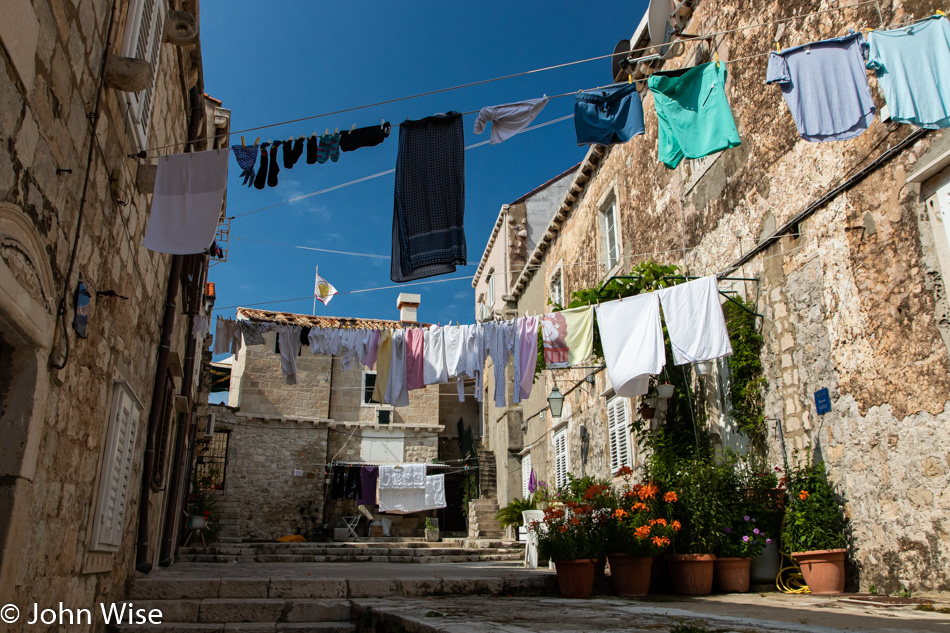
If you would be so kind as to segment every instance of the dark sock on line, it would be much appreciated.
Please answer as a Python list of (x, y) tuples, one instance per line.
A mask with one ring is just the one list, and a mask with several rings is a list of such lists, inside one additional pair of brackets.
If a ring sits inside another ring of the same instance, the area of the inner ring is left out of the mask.
[(270, 153), (270, 163), (267, 180), (268, 187), (276, 187), (278, 183), (278, 179), (279, 167), (277, 159), (277, 153), (280, 142), (276, 142), (271, 146)]
[(265, 188), (267, 180), (268, 164), (268, 143), (263, 143), (260, 148), (260, 166), (254, 181), (254, 187), (259, 190)]
[(317, 136), (313, 135), (307, 139), (307, 150), (306, 163), (311, 165), (317, 163), (317, 153), (318, 147)]
[(304, 140), (301, 137), (291, 142), (284, 142), (283, 144), (284, 168), (291, 169), (299, 159), (303, 151), (303, 144)]

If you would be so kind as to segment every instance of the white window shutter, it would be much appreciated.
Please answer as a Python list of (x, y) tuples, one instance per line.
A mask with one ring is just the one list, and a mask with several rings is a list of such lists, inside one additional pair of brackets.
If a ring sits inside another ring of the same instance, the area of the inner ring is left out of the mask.
[(554, 440), (555, 448), (555, 484), (558, 489), (567, 483), (568, 466), (567, 443), (566, 430), (560, 432), (556, 435)]
[(628, 414), (627, 399), (618, 397), (610, 400), (607, 404), (608, 425), (610, 449), (610, 463), (612, 474), (624, 466), (632, 466), (632, 454), (628, 424)]
[(136, 150), (147, 149), (149, 128), (156, 82), (158, 77), (161, 47), (163, 40), (164, 23), (167, 9), (165, 0), (133, 0), (130, 3), (122, 51), (124, 56), (145, 60), (151, 65), (153, 73), (152, 84), (143, 91), (136, 93), (125, 93), (128, 106), (129, 125)]
[(92, 548), (98, 550), (116, 551), (121, 543), (126, 517), (134, 463), (135, 448), (141, 412), (129, 390), (121, 383), (116, 382), (113, 411), (109, 426), (106, 450), (100, 475), (100, 482), (96, 513)]
[(531, 494), (529, 487), (530, 476), (532, 468), (531, 461), (531, 455), (528, 453), (522, 457), (522, 498), (527, 499)]

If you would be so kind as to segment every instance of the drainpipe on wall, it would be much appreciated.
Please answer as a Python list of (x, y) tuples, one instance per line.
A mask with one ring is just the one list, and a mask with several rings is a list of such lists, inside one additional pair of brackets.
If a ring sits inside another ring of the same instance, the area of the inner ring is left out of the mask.
[[(161, 422), (165, 384), (172, 333), (175, 323), (177, 298), (184, 256), (173, 254), (166, 294), (160, 342), (159, 346), (152, 400), (148, 423), (139, 508), (138, 535), (136, 550), (136, 571), (146, 574), (152, 570), (152, 564), (148, 559), (150, 483), (154, 475), (156, 434)], [(196, 97), (197, 86), (190, 90), (191, 106), (191, 114), (188, 132), (188, 150), (193, 152), (203, 116), (202, 104)], [(198, 98), (202, 94), (197, 92)]]

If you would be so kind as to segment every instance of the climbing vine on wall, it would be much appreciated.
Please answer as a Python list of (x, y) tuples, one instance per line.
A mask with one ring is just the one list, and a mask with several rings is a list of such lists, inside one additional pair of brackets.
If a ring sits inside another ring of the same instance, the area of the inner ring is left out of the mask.
[[(726, 303), (727, 321), (733, 354), (729, 359), (731, 374), (730, 395), (732, 407), (732, 416), (738, 429), (748, 438), (752, 449), (760, 454), (765, 450), (766, 428), (764, 408), (764, 391), (767, 383), (761, 358), (761, 353), (764, 340), (758, 329), (755, 315), (732, 304)], [(739, 297), (735, 299), (752, 310), (752, 305)]]

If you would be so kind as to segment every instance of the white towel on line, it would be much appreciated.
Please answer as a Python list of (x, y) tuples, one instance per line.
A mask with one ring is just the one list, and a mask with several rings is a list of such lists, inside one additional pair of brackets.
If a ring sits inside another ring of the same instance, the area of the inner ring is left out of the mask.
[(379, 467), (379, 489), (420, 489), (425, 490), (426, 464), (406, 464), (398, 467), (393, 465), (383, 465)]
[(706, 277), (657, 291), (670, 338), (675, 365), (679, 365), (716, 359), (733, 353), (719, 297), (717, 278), (714, 274)]

